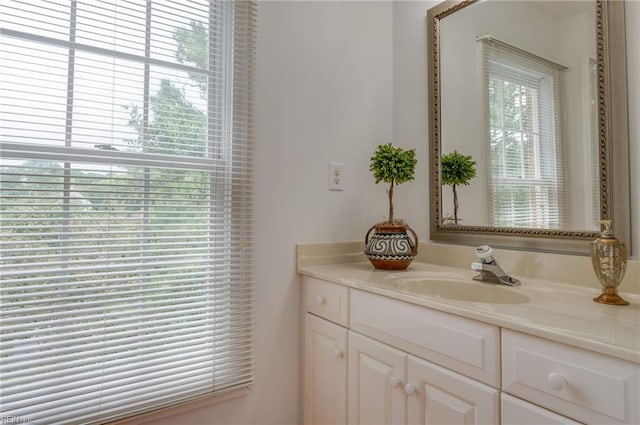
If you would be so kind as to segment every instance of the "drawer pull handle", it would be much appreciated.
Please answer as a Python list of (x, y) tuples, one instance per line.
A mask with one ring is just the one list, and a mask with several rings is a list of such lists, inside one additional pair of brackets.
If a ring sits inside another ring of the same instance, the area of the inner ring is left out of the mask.
[(412, 396), (416, 393), (417, 389), (415, 385), (411, 384), (407, 384), (405, 387), (405, 391), (408, 396)]
[(550, 386), (555, 389), (562, 389), (564, 385), (564, 377), (558, 374), (552, 372), (548, 375), (547, 380)]
[(320, 306), (326, 303), (326, 297), (324, 296), (317, 296), (315, 299), (315, 304), (318, 306)]
[(399, 387), (401, 382), (400, 378), (394, 376), (390, 378), (390, 383), (392, 388), (397, 388)]
[(335, 348), (333, 352), (335, 358), (338, 359), (342, 358), (344, 353), (343, 350), (339, 349), (340, 348)]

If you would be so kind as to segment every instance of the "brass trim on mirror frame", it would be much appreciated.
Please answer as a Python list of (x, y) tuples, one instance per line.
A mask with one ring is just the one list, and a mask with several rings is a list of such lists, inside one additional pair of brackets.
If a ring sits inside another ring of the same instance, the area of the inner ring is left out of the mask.
[[(616, 236), (627, 244), (631, 252), (630, 239), (630, 198), (626, 63), (624, 9), (624, 0), (596, 0), (596, 46), (598, 86), (598, 115), (600, 170), (600, 219), (612, 219)], [(478, 1), (474, 0), (448, 0), (428, 10), (427, 15), (428, 46), (427, 67), (429, 106), (429, 138), (430, 240), (465, 245), (489, 244), (495, 247), (589, 255), (591, 242), (600, 236), (599, 231), (581, 231), (480, 226), (452, 225), (443, 226), (441, 222), (441, 193), (442, 187), (440, 177), (441, 139), (440, 130), (440, 105), (439, 20)]]

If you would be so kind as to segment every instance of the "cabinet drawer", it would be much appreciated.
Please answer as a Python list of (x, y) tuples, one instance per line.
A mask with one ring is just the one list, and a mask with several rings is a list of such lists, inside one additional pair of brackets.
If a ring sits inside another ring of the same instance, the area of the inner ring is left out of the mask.
[(500, 333), (497, 327), (411, 304), (356, 290), (350, 290), (350, 328), (378, 340), (497, 388), (500, 386), (499, 347)]
[(344, 326), (348, 326), (348, 288), (343, 286), (309, 277), (304, 277), (304, 304), (306, 311), (314, 314)]
[(504, 391), (585, 423), (631, 424), (640, 424), (640, 365), (604, 355), (503, 329), (502, 338), (503, 374), (503, 387)]
[(501, 402), (501, 414), (502, 420), (501, 425), (580, 425), (580, 423), (537, 406), (504, 393), (502, 393)]

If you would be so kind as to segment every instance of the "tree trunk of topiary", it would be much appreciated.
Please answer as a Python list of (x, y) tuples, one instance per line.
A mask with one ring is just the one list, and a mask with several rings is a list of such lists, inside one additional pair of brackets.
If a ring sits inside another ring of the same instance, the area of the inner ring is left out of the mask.
[(393, 223), (394, 218), (393, 197), (394, 182), (392, 181), (388, 190), (389, 206), (389, 215), (388, 219), (389, 223)]
[(457, 195), (456, 184), (453, 184), (452, 186), (453, 190), (454, 206), (454, 224), (457, 225), (458, 225), (458, 200)]

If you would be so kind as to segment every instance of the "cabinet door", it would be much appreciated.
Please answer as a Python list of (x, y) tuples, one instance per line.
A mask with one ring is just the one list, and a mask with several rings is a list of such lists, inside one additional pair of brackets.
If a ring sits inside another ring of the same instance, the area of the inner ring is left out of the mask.
[(502, 425), (538, 425), (542, 424), (549, 425), (579, 425), (579, 423), (565, 417), (544, 409), (522, 400), (502, 393)]
[(497, 424), (499, 420), (499, 404), (500, 392), (496, 389), (421, 359), (409, 355), (408, 362), (408, 384), (404, 387), (408, 397), (408, 424), (458, 424), (462, 425), (479, 424)]
[(406, 353), (353, 332), (349, 332), (349, 368), (348, 391), (348, 413), (350, 425), (373, 425), (377, 424), (402, 425), (406, 423), (406, 396), (403, 389), (406, 377)]
[(329, 424), (333, 425), (346, 424), (347, 418), (347, 357), (346, 353), (347, 345), (347, 329), (310, 314), (305, 314), (305, 360), (304, 391), (304, 423), (308, 425)]

